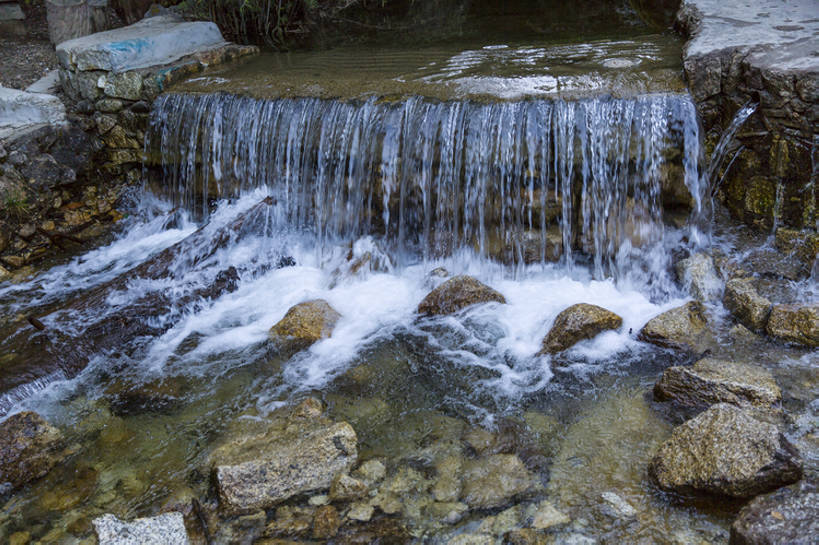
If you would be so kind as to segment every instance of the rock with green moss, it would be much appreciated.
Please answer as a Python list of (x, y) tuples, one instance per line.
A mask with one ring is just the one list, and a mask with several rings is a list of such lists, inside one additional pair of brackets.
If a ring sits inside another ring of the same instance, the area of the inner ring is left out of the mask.
[(474, 304), (491, 302), (506, 303), (504, 296), (495, 290), (472, 277), (467, 275), (460, 275), (450, 279), (431, 291), (421, 302), (417, 310), (419, 314), (432, 315), (442, 315), (451, 314)]
[(564, 351), (580, 341), (593, 338), (600, 333), (607, 330), (617, 330), (622, 324), (622, 318), (609, 310), (593, 304), (582, 303), (570, 306), (558, 314), (552, 327), (543, 341), (540, 354), (554, 354)]
[(702, 494), (741, 498), (747, 498), (796, 481), (802, 477), (802, 462), (798, 452), (774, 425), (758, 421), (742, 409), (730, 404), (721, 403), (713, 406), (698, 416), (675, 428), (670, 438), (662, 445), (650, 464), (649, 475), (662, 489), (685, 495)]

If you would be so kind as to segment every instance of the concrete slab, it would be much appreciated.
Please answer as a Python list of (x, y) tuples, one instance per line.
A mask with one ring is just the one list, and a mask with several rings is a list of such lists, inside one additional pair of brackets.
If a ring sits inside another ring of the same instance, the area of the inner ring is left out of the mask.
[(143, 20), (129, 26), (109, 31), (93, 34), (61, 43), (56, 49), (61, 65), (67, 69), (75, 71), (101, 70), (113, 72), (121, 72), (171, 63), (185, 56), (223, 46), (227, 43), (214, 23), (206, 22), (180, 22), (177, 18), (170, 16), (158, 16)]
[(693, 36), (686, 46), (686, 57), (704, 56), (721, 50), (738, 48), (752, 50), (758, 58), (755, 63), (770, 64), (781, 70), (804, 70), (811, 71), (819, 69), (819, 1), (809, 0), (683, 0), (681, 7), (682, 12), (695, 19), (693, 26)]
[(64, 105), (57, 97), (49, 94), (31, 93), (14, 89), (0, 87), (0, 137), (5, 138), (14, 131), (34, 125), (41, 124), (64, 124), (66, 120), (66, 114)]
[(30, 86), (26, 88), (26, 92), (33, 93), (55, 94), (60, 88), (60, 76), (58, 70), (52, 70), (46, 74)]

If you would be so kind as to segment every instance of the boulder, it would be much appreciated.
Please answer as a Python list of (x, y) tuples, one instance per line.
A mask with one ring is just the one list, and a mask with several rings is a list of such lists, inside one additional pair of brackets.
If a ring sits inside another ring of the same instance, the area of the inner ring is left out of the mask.
[(814, 482), (803, 481), (797, 484), (779, 489), (771, 493), (755, 498), (740, 511), (731, 528), (730, 545), (810, 544), (819, 534), (819, 486)]
[(93, 525), (97, 535), (99, 545), (188, 545), (189, 541), (184, 523), (184, 518), (181, 513), (176, 512), (150, 517), (137, 519), (131, 522), (123, 522), (110, 513), (93, 520)]
[(347, 501), (359, 499), (367, 495), (369, 489), (366, 483), (342, 472), (336, 476), (330, 486), (329, 497), (331, 501)]
[(759, 295), (750, 278), (733, 278), (726, 283), (723, 304), (739, 322), (755, 332), (764, 331), (772, 308), (772, 303), (766, 298)]
[(464, 464), (463, 473), (463, 486), (461, 499), (472, 508), (487, 509), (503, 506), (517, 496), (533, 492), (537, 484), (537, 478), (528, 471), (516, 454), (498, 454), (468, 461)]
[(694, 298), (701, 301), (712, 301), (717, 299), (722, 288), (722, 283), (717, 272), (714, 261), (710, 255), (703, 253), (696, 253), (685, 259), (680, 260), (676, 266), (677, 275), (682, 284), (686, 287)]
[(695, 351), (701, 344), (706, 334), (707, 321), (704, 313), (704, 309), (701, 303), (692, 301), (663, 313), (649, 320), (639, 333), (638, 339), (647, 342), (668, 348), (687, 351)]
[(622, 318), (616, 314), (604, 308), (590, 304), (583, 303), (570, 306), (558, 314), (552, 327), (543, 341), (540, 354), (555, 354), (563, 351), (580, 341), (593, 338), (603, 331), (617, 329), (622, 325)]
[(819, 303), (810, 304), (774, 305), (767, 324), (767, 333), (771, 336), (784, 341), (811, 347), (819, 347)]
[(0, 87), (0, 138), (4, 138), (16, 130), (33, 125), (44, 124), (63, 125), (67, 124), (66, 112), (63, 103), (54, 95), (38, 93), (32, 93), (4, 87)]
[(654, 387), (654, 397), (660, 401), (672, 401), (681, 406), (701, 410), (718, 403), (729, 403), (740, 406), (750, 406), (769, 407), (781, 401), (781, 392), (769, 370), (758, 366), (744, 363), (737, 363), (709, 358), (703, 358), (690, 367), (677, 366), (666, 369)]
[(342, 316), (325, 301), (318, 299), (300, 303), (290, 308), (282, 319), (270, 329), (270, 338), (281, 347), (285, 347), (296, 350), (303, 349), (322, 339), (330, 337), (336, 324)]
[(331, 424), (319, 419), (315, 424), (305, 420), (302, 424), (289, 426), (283, 430), (274, 426), (258, 435), (240, 436), (235, 440), (217, 449), (211, 457), (220, 505), (226, 513), (239, 513), (268, 508), (293, 496), (313, 491), (328, 489), (337, 475), (348, 472), (357, 461), (357, 437), (352, 427), (345, 422)]
[(802, 476), (802, 461), (796, 450), (774, 425), (758, 421), (733, 405), (722, 403), (713, 406), (698, 416), (675, 428), (670, 438), (662, 445), (650, 464), (649, 474), (662, 489), (682, 494), (709, 494), (728, 497), (747, 498), (796, 481)]
[(434, 315), (452, 314), (466, 307), (480, 303), (493, 302), (506, 303), (504, 296), (495, 290), (485, 285), (473, 277), (466, 275), (461, 275), (451, 278), (430, 292), (420, 303), (417, 310), (419, 314)]
[(808, 271), (813, 269), (817, 261), (817, 256), (819, 256), (819, 233), (811, 232), (807, 230), (803, 231), (792, 230), (792, 229), (781, 228), (776, 231), (775, 238), (775, 247), (781, 251), (794, 256), (802, 262)]
[(13, 415), (0, 424), (0, 489), (7, 488), (15, 489), (48, 473), (63, 457), (62, 449), (63, 437), (61, 432), (47, 422), (39, 415), (33, 412), (22, 412)]

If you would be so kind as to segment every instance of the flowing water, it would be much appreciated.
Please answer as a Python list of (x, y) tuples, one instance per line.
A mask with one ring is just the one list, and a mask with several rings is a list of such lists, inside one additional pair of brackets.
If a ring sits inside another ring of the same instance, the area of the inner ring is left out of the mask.
[[(537, 82), (522, 96), (497, 89), (518, 89), (532, 74), (485, 81), (495, 60), (527, 67), (527, 59), (556, 59), (553, 45), (523, 54), (518, 46), (471, 50), (435, 69), (442, 60), (426, 52), (412, 54), (429, 60), (414, 77), (459, 88), (454, 93), (407, 96), (406, 78), (387, 94), (375, 83), (370, 93), (300, 92), (247, 93), (257, 79), (238, 92), (244, 68), (220, 82), (197, 79), (155, 101), (146, 140), (145, 186), (114, 241), (21, 284), (1, 284), (0, 415), (34, 409), (67, 433), (76, 454), (44, 479), (5, 499), (0, 516), (0, 538), (23, 529), (44, 542), (75, 543), (91, 534), (90, 519), (108, 511), (127, 518), (156, 513), (166, 500), (187, 489), (202, 499), (208, 495), (206, 457), (215, 443), (247, 422), (307, 394), (321, 397), (331, 416), (349, 421), (358, 433), (362, 458), (383, 457), (391, 472), (423, 450), (476, 428), (518, 430), (516, 438), (547, 460), (536, 467), (547, 497), (573, 518), (569, 530), (607, 542), (724, 543), (733, 507), (685, 505), (658, 492), (645, 476), (646, 463), (671, 430), (644, 398), (661, 369), (684, 358), (636, 340), (637, 331), (652, 317), (689, 299), (670, 273), (675, 255), (708, 244), (707, 216), (710, 198), (695, 110), (689, 96), (667, 86), (593, 96), (559, 96)], [(294, 355), (281, 353), (267, 343), (268, 331), (294, 304), (321, 297), (342, 315), (331, 336)], [(600, 305), (623, 316), (623, 327), (580, 343), (559, 357), (536, 355), (557, 313), (581, 301)], [(418, 317), (415, 309), (426, 294), (446, 279), (449, 274), (471, 274), (503, 293), (508, 303), (478, 305), (446, 317)], [(474, 513), (452, 528), (407, 510), (407, 523), (416, 542), (443, 542), (455, 534), (473, 531), (487, 513)], [(750, 344), (748, 352), (798, 368), (805, 366), (804, 354)], [(601, 507), (601, 494), (614, 491), (638, 509), (635, 518), (620, 519)], [(618, 57), (602, 44), (565, 47), (563, 62), (581, 49), (602, 63)], [(41, 333), (28, 326), (26, 316), (38, 317), (46, 327)], [(594, 81), (594, 71), (581, 65), (579, 81)], [(301, 70), (310, 70), (309, 61), (290, 59)], [(479, 100), (487, 91), (506, 100)]]

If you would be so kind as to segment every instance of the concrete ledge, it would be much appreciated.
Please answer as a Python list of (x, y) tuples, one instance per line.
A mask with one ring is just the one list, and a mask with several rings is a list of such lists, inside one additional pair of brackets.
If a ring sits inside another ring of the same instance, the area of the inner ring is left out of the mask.
[(22, 128), (39, 124), (54, 124), (59, 125), (66, 123), (66, 114), (64, 105), (57, 97), (49, 94), (33, 93), (8, 88), (0, 87), (0, 138), (4, 138), (13, 132)]
[(181, 22), (172, 16), (160, 16), (146, 19), (126, 27), (69, 40), (58, 45), (56, 51), (61, 64), (64, 68), (74, 71), (100, 70), (110, 72), (121, 72), (159, 65), (169, 64), (183, 57), (223, 46), (226, 42), (215, 24), (208, 22)]

